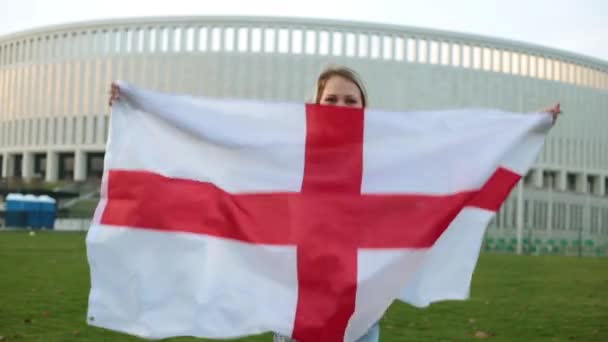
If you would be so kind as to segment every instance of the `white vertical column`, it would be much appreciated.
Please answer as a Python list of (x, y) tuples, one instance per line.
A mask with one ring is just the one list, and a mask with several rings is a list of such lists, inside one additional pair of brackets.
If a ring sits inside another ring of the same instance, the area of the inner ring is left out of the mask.
[(33, 153), (31, 152), (25, 152), (23, 153), (22, 164), (22, 178), (27, 181), (30, 181), (33, 177)]
[(48, 182), (56, 182), (58, 179), (58, 153), (53, 151), (49, 151), (47, 152), (46, 163), (46, 172), (45, 181)]
[(84, 151), (80, 150), (76, 150), (75, 152), (74, 165), (74, 181), (85, 181), (86, 179), (86, 154)]
[(584, 173), (577, 173), (576, 176), (576, 191), (582, 193), (588, 193), (587, 184), (587, 175)]
[(2, 164), (2, 173), (0, 176), (0, 178), (5, 178), (10, 176), (12, 171), (10, 165), (11, 167), (9, 160), (10, 160), (10, 156), (9, 153), (3, 153)]
[(557, 174), (557, 190), (562, 191), (566, 191), (567, 189), (567, 172), (564, 170), (559, 170)]

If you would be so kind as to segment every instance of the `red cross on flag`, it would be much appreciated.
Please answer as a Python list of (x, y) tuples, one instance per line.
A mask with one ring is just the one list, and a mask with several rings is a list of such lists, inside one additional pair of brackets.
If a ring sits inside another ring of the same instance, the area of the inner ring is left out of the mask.
[(88, 313), (89, 324), (148, 338), (186, 336), (229, 338), (274, 331), (304, 342), (353, 341), (364, 334), (396, 298), (421, 307), (438, 300), (466, 299), (485, 228), (519, 179), (534, 162), (552, 122), (550, 115), (542, 113), (519, 114), (492, 110), (461, 110), (414, 112), (395, 112), (272, 102), (198, 98), (157, 93), (121, 83), (122, 96), (113, 109), (100, 202), (86, 240), (92, 282)]

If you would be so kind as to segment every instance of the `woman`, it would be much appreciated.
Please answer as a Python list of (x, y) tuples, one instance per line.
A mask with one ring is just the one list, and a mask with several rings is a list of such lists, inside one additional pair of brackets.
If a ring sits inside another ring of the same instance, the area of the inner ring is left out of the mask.
[[(367, 103), (367, 98), (364, 86), (355, 72), (347, 68), (338, 66), (325, 69), (319, 76), (317, 80), (315, 100), (315, 104), (339, 106), (358, 108), (365, 108)], [(357, 342), (375, 342), (379, 340), (379, 327), (377, 322), (370, 329), (365, 336), (361, 337)], [(111, 96), (108, 104), (111, 106), (113, 101), (118, 100), (120, 95), (120, 89), (116, 84), (112, 84), (111, 89)], [(275, 334), (273, 338), (274, 342), (287, 342), (292, 340), (288, 337)]]
[[(339, 66), (326, 68), (318, 77), (316, 85), (314, 102), (317, 104), (359, 108), (365, 108), (368, 102), (366, 92), (363, 83), (354, 71), (345, 67)], [(375, 323), (368, 331), (365, 335), (358, 339), (357, 342), (375, 342), (379, 341), (379, 324)], [(293, 341), (288, 337), (274, 334), (273, 339), (274, 342), (286, 342)]]
[[(368, 103), (365, 88), (363, 83), (355, 72), (348, 68), (341, 66), (328, 67), (318, 76), (316, 86), (316, 92), (314, 100), (315, 104), (361, 108), (366, 108)], [(379, 324), (375, 323), (364, 336), (360, 338), (357, 342), (375, 342), (379, 341)], [(111, 96), (109, 102), (111, 107), (113, 100), (118, 100), (120, 95), (120, 89), (116, 84), (112, 84), (111, 91)], [(560, 104), (558, 104), (544, 110), (552, 115), (554, 123), (560, 113)], [(287, 342), (292, 340), (288, 337), (275, 334), (273, 338), (274, 342)]]

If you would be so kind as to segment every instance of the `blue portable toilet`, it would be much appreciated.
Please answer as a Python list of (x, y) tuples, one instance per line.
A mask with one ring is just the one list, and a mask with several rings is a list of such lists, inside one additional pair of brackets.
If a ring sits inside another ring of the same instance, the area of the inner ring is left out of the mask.
[(41, 227), (46, 228), (53, 229), (56, 217), (57, 208), (56, 207), (56, 200), (46, 195), (39, 196), (40, 207)]
[(27, 223), (27, 217), (24, 200), (24, 196), (22, 194), (12, 193), (7, 195), (6, 200), (6, 205), (5, 209), (6, 213), (6, 226), (11, 227), (26, 227)]
[(40, 228), (41, 224), (40, 223), (40, 205), (38, 200), (36, 196), (28, 194), (23, 197), (24, 207), (26, 214), (26, 227), (35, 228)]

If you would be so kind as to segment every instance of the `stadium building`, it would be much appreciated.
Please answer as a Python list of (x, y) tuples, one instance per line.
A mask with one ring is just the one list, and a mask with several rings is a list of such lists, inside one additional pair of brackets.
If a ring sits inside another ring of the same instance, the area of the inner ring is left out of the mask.
[(371, 107), (401, 111), (473, 107), (490, 107), (513, 111), (535, 111), (560, 101), (565, 113), (547, 138), (545, 147), (534, 167), (506, 202), (490, 227), (487, 249), (515, 248), (511, 241), (519, 228), (523, 248), (541, 248), (547, 251), (575, 248), (601, 252), (608, 241), (608, 63), (574, 53), (506, 40), (450, 32), (375, 24), (309, 19), (226, 17), (168, 17), (88, 22), (43, 28), (0, 37), (0, 177), (53, 182), (60, 180), (79, 182), (98, 181), (102, 173), (104, 150), (109, 124), (108, 90), (111, 80), (121, 79), (156, 90), (213, 97), (233, 97), (274, 100), (305, 101), (311, 97), (316, 74), (328, 63), (342, 64), (352, 67), (362, 75), (369, 91)]

